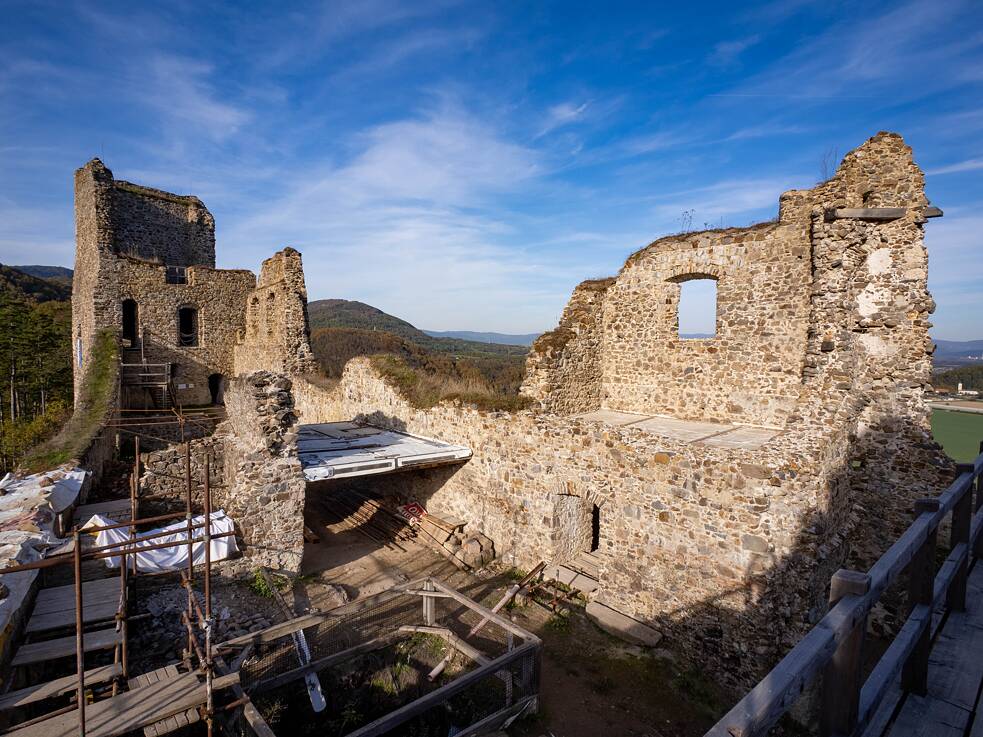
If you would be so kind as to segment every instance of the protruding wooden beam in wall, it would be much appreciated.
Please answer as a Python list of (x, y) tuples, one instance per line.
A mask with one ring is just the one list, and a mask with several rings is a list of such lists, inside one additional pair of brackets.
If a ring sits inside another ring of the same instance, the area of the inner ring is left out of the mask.
[[(888, 221), (902, 218), (907, 212), (906, 208), (894, 207), (876, 207), (874, 208), (836, 208), (827, 210), (825, 218), (828, 222), (839, 219), (856, 219), (880, 221)], [(940, 208), (933, 206), (923, 208), (923, 217), (928, 218), (940, 217), (944, 214)]]

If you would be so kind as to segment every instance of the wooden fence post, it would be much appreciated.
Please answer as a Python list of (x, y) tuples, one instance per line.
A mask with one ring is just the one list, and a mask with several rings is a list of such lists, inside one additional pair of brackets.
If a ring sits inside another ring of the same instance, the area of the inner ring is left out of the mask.
[[(855, 622), (850, 632), (841, 642), (823, 672), (820, 734), (824, 737), (834, 737), (852, 734), (857, 726), (860, 694), (863, 682), (862, 669), (862, 654), (867, 622), (866, 614)], [(831, 578), (829, 601), (830, 608), (834, 607), (845, 596), (862, 596), (869, 591), (871, 578), (868, 574), (840, 568)]]
[[(973, 510), (973, 484), (971, 483), (962, 496), (953, 507), (950, 535), (950, 549), (954, 549), (960, 542), (969, 545)], [(966, 557), (959, 567), (953, 579), (947, 592), (947, 605), (951, 610), (960, 611), (965, 611), (969, 560), (974, 551), (967, 549)], [(973, 464), (957, 464), (957, 475), (969, 472), (973, 472)]]
[[(935, 557), (937, 545), (937, 525), (928, 532), (926, 539), (915, 554), (908, 568), (908, 614), (918, 605), (926, 605), (929, 609), (922, 632), (914, 649), (904, 665), (902, 673), (902, 685), (905, 690), (921, 695), (927, 693), (927, 674), (931, 643), (931, 611), (934, 589), (935, 567)], [(915, 504), (916, 518), (923, 514), (937, 512), (940, 505), (938, 499), (919, 499)]]

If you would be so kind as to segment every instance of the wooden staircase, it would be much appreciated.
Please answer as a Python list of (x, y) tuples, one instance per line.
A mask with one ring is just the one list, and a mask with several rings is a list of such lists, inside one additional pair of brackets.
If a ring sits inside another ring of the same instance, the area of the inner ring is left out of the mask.
[(131, 406), (141, 399), (144, 408), (167, 409), (171, 407), (170, 378), (170, 365), (165, 363), (161, 364), (147, 363), (141, 343), (141, 348), (130, 347), (121, 349), (120, 383), (127, 400), (126, 404)]

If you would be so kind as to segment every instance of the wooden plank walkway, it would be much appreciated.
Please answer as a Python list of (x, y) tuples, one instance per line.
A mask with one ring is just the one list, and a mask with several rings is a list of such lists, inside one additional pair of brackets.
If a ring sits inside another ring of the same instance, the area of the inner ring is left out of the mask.
[[(175, 714), (145, 727), (143, 731), (146, 737), (159, 737), (199, 721), (201, 716), (195, 707)], [(158, 689), (160, 683), (181, 676), (177, 666), (172, 664), (156, 670), (130, 678), (127, 683), (130, 691), (151, 686)]]
[[(11, 662), (12, 667), (23, 666), (76, 655), (76, 636), (71, 636), (23, 645), (18, 649)], [(115, 631), (115, 627), (91, 632), (86, 632), (84, 638), (84, 652), (91, 652), (112, 649), (118, 645), (122, 645), (123, 635)]]
[[(140, 688), (86, 706), (86, 737), (118, 737), (143, 728), (148, 725), (205, 703), (207, 690), (198, 673), (192, 672), (162, 681), (151, 688)], [(8, 734), (18, 737), (77, 737), (79, 729), (77, 710), (72, 710), (37, 723), (14, 730)], [(238, 684), (238, 673), (214, 678), (215, 691)]]
[[(77, 685), (77, 675), (73, 674), (62, 678), (12, 691), (0, 697), (0, 711), (17, 708), (76, 690)], [(107, 682), (122, 674), (122, 667), (120, 663), (96, 668), (86, 671), (85, 682), (86, 686), (96, 685)]]
[[(43, 589), (38, 592), (33, 612), (25, 628), (25, 633), (33, 633), (62, 628), (75, 628), (75, 592), (74, 584)], [(83, 582), (83, 616), (85, 624), (113, 619), (118, 611), (120, 592), (120, 585), (118, 577)]]
[(967, 607), (965, 612), (951, 611), (933, 645), (929, 659), (928, 688), (925, 696), (910, 694), (904, 697), (894, 719), (883, 734), (887, 737), (917, 737), (922, 735), (944, 737), (964, 737), (969, 729), (971, 737), (983, 737), (983, 701), (979, 698), (983, 681), (983, 565), (978, 560), (967, 580)]
[(80, 526), (84, 525), (93, 515), (99, 514), (109, 518), (117, 522), (122, 522), (130, 520), (131, 507), (130, 500), (127, 498), (104, 502), (84, 505), (80, 505), (76, 510), (74, 515), (75, 523)]

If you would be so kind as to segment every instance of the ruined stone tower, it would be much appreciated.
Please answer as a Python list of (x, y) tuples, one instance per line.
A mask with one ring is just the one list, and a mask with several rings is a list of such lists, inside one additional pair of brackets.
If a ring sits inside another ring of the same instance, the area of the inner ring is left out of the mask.
[[(106, 329), (121, 341), (123, 370), (123, 407), (141, 400), (159, 406), (220, 403), (227, 378), (243, 371), (236, 361), (263, 361), (263, 366), (294, 374), (316, 370), (309, 345), (304, 280), (300, 254), (288, 248), (266, 262), (258, 291), (256, 278), (250, 271), (215, 269), (214, 217), (197, 197), (178, 195), (117, 180), (103, 163), (95, 158), (75, 173), (76, 259), (73, 286), (73, 357), (76, 397), (98, 332)], [(263, 308), (248, 315), (251, 329), (247, 331), (247, 304), (262, 302)], [(126, 365), (153, 367), (126, 370)]]

